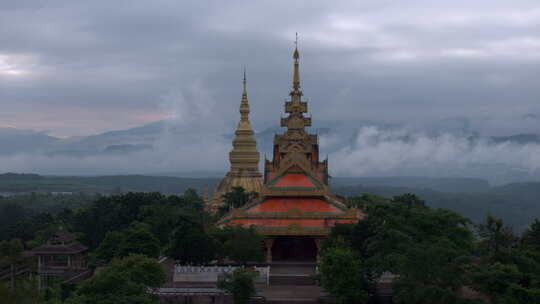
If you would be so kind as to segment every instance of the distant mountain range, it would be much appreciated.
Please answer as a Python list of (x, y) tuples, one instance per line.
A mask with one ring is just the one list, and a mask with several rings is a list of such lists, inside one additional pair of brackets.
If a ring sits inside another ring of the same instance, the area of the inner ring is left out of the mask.
[[(168, 121), (159, 121), (138, 127), (124, 130), (112, 131), (94, 135), (63, 138), (54, 137), (41, 132), (11, 128), (0, 128), (0, 155), (31, 154), (43, 154), (51, 156), (60, 155), (79, 157), (107, 154), (126, 154), (155, 149), (159, 141), (166, 133), (171, 139), (182, 141), (183, 137), (194, 131), (182, 125), (176, 125)], [(311, 130), (323, 136), (329, 136), (338, 135), (342, 141), (347, 142), (354, 138), (359, 127), (363, 125), (372, 125), (372, 123), (364, 122), (352, 126), (348, 123), (329, 121), (321, 121), (318, 128)], [(531, 144), (540, 144), (540, 134), (516, 134), (509, 136), (496, 136), (483, 138), (494, 143)], [(265, 128), (255, 135), (261, 152), (272, 152), (273, 135), (282, 131), (280, 127)], [(340, 148), (340, 144), (325, 147), (328, 154)], [(379, 128), (394, 128), (396, 125), (378, 124)], [(472, 141), (480, 139), (477, 135), (469, 135), (468, 139)], [(232, 132), (230, 133), (223, 133), (223, 137), (232, 139)]]
[[(160, 192), (174, 194), (179, 194), (190, 188), (196, 189), (199, 193), (208, 192), (212, 193), (224, 174), (219, 176), (202, 178), (171, 176), (127, 175), (83, 176), (50, 176), (35, 174), (4, 173), (0, 175), (0, 193), (61, 192), (87, 192), (107, 194), (114, 192), (140, 191), (145, 192)], [(512, 183), (495, 187), (490, 185), (487, 180), (472, 178), (440, 178), (405, 176), (399, 177), (331, 177), (331, 184), (334, 189), (347, 193), (347, 189), (358, 187), (376, 188), (381, 187), (396, 189), (408, 189), (412, 191), (432, 191), (444, 193), (484, 193), (496, 191), (497, 193), (516, 192), (528, 192), (535, 187), (531, 185), (539, 185), (537, 191), (540, 195), (540, 183)]]
[[(33, 192), (93, 192), (105, 194), (120, 191), (125, 192), (129, 191), (158, 192), (179, 194), (190, 188), (196, 189), (201, 193), (207, 191), (212, 192), (224, 174), (218, 177), (192, 178), (188, 177), (168, 176), (128, 175), (93, 176), (47, 176), (34, 174), (0, 173), (0, 192), (6, 193)], [(351, 177), (345, 178), (335, 177), (330, 180), (333, 187), (347, 187), (360, 185), (370, 187), (378, 187), (378, 186), (427, 190), (452, 193), (471, 192), (487, 192), (492, 189), (487, 180), (467, 178), (439, 178), (417, 177)]]
[[(8, 166), (9, 171), (28, 172), (47, 174), (59, 174), (82, 175), (89, 174), (140, 173), (150, 175), (166, 175), (186, 177), (220, 177), (227, 166), (226, 160), (233, 128), (204, 129), (206, 122), (180, 122), (173, 120), (164, 120), (125, 130), (111, 131), (95, 135), (64, 138), (57, 138), (41, 132), (8, 128), (0, 128), (0, 171), (3, 163), (11, 164), (11, 157), (25, 156), (27, 160), (21, 160), (20, 164), (31, 160), (31, 164), (19, 170), (16, 166)], [(422, 134), (436, 144), (437, 139), (449, 134), (455, 138), (459, 138), (473, 146), (477, 143), (488, 145), (536, 146), (532, 151), (537, 151), (540, 144), (540, 136), (536, 134), (517, 134), (509, 136), (482, 137), (470, 130), (465, 122), (443, 121), (429, 128), (408, 129), (396, 124), (387, 124), (370, 121), (317, 121), (318, 128), (312, 128), (311, 132), (320, 134), (321, 152), (323, 159), (327, 153), (331, 155), (331, 171), (341, 159), (335, 153), (354, 149), (362, 151), (370, 142), (358, 144), (358, 138), (361, 131), (365, 137), (365, 128), (375, 128), (383, 134), (371, 139), (385, 143), (391, 141), (416, 145), (417, 134)], [(398, 167), (387, 172), (366, 172), (367, 176), (397, 176), (470, 177), (486, 179), (495, 184), (540, 180), (540, 170), (530, 171), (534, 164), (527, 167), (512, 165), (499, 160), (485, 161), (482, 157), (474, 156), (479, 161), (465, 166), (454, 166), (450, 163), (438, 163), (423, 165), (419, 168), (408, 166)], [(205, 161), (170, 168), (171, 172), (164, 172), (169, 166), (154, 167), (150, 165), (143, 168), (134, 166), (130, 171), (131, 164), (127, 162), (119, 169), (114, 166), (118, 157), (128, 160), (132, 155), (134, 164), (147, 162), (147, 160), (160, 161), (165, 164), (175, 164), (177, 159), (188, 159), (199, 157), (197, 151), (205, 149), (216, 140), (221, 142), (204, 155), (205, 159), (220, 156), (220, 160), (204, 167), (199, 166)], [(264, 128), (256, 134), (259, 151), (264, 155), (271, 157), (274, 134), (283, 132), (280, 127)], [(85, 159), (92, 159), (87, 165), (68, 170), (75, 161), (82, 164)], [(505, 154), (506, 159), (515, 159), (510, 151)], [(110, 166), (113, 165), (110, 170), (102, 171), (99, 166)], [(42, 165), (43, 171), (33, 171), (36, 165)], [(394, 137), (386, 138), (385, 132)], [(486, 153), (491, 153), (488, 146)], [(51, 168), (51, 164), (59, 164)], [(363, 175), (355, 173), (351, 175)]]

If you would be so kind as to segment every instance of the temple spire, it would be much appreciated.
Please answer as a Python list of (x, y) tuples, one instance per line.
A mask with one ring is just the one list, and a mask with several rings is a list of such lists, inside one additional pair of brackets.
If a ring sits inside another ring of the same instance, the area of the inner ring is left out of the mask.
[(243, 95), (241, 96), (246, 96), (247, 99), (247, 95), (246, 78), (246, 69), (244, 66), (243, 75)]
[(296, 35), (295, 48), (293, 55), (294, 62), (293, 77), (293, 87), (289, 94), (291, 96), (291, 100), (285, 102), (285, 112), (290, 115), (281, 118), (281, 126), (288, 129), (286, 133), (287, 136), (297, 137), (306, 135), (304, 128), (311, 126), (311, 117), (305, 117), (304, 114), (308, 112), (308, 107), (307, 102), (302, 101), (303, 92), (300, 89), (300, 83), (299, 60), (300, 57), (298, 49), (298, 35)]
[(256, 149), (256, 142), (249, 118), (250, 109), (247, 94), (247, 81), (245, 69), (244, 68), (243, 87), (242, 97), (239, 110), (241, 117), (238, 123), (233, 142), (233, 149), (230, 153), (231, 171), (247, 169), (254, 170), (258, 168), (259, 154)]
[(250, 110), (247, 92), (246, 70), (244, 66), (243, 79), (243, 89), (241, 103), (240, 107), (241, 121), (249, 123), (249, 116)]
[(243, 84), (241, 101), (239, 109), (241, 116), (234, 134), (235, 134), (232, 144), (233, 148), (229, 153), (230, 169), (224, 179), (222, 179), (213, 195), (212, 201), (207, 208), (213, 212), (217, 212), (221, 206), (224, 206), (223, 195), (230, 192), (236, 187), (240, 187), (244, 188), (246, 192), (251, 193), (251, 192), (260, 193), (263, 187), (263, 182), (258, 168), (260, 155), (257, 149), (257, 145), (252, 127), (249, 119), (250, 109), (247, 93), (247, 83), (246, 70), (244, 67), (242, 83)]
[(294, 91), (298, 91), (300, 88), (300, 80), (299, 65), (299, 61), (298, 42), (298, 35), (296, 32), (295, 46), (295, 50), (293, 56), (294, 60), (294, 64), (293, 83), (293, 87)]

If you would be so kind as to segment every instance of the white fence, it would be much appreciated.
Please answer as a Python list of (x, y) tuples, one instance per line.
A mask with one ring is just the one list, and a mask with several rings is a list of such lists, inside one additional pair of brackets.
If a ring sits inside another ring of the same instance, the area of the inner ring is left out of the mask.
[[(231, 272), (238, 268), (242, 268), (239, 266), (193, 266), (175, 265), (174, 278), (173, 277), (174, 282), (187, 282), (210, 283), (216, 283), (221, 275)], [(250, 269), (259, 273), (259, 276), (255, 280), (256, 283), (269, 285), (270, 266), (258, 267), (256, 266)]]

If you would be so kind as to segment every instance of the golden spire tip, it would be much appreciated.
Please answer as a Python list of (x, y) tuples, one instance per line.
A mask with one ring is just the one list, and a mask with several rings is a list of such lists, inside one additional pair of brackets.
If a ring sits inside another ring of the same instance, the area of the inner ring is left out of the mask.
[(246, 84), (246, 68), (244, 65), (243, 72), (243, 83), (245, 87)]
[(298, 34), (296, 31), (295, 38), (295, 50), (294, 52), (293, 57), (296, 61), (299, 57), (298, 46)]

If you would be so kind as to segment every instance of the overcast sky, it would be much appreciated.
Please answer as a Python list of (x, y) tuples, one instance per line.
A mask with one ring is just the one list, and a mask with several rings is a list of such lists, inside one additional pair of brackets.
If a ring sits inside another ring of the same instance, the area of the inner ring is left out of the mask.
[(255, 127), (261, 129), (278, 124), (283, 102), (290, 88), (291, 62), (295, 32), (299, 33), (302, 84), (316, 127), (317, 121), (348, 120), (371, 120), (391, 123), (409, 121), (422, 123), (448, 119), (472, 121), (479, 132), (489, 135), (505, 135), (522, 132), (540, 132), (540, 0), (370, 1), (74, 1), (56, 1), (18, 0), (0, 2), (0, 126), (46, 131), (55, 136), (87, 135), (110, 130), (128, 128), (172, 117), (196, 117), (209, 123), (238, 120), (242, 67), (247, 65), (249, 94)]

